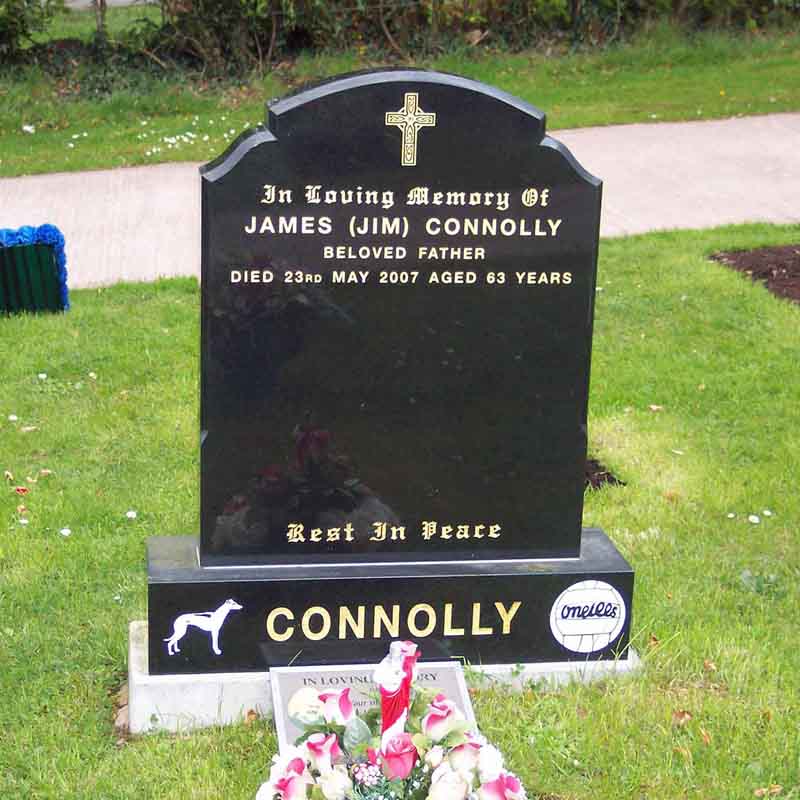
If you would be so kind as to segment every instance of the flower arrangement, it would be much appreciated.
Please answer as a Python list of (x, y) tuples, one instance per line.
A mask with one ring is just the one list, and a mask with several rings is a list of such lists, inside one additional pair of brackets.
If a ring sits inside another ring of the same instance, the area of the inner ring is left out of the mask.
[(37, 227), (31, 226), (24, 226), (17, 229), (0, 229), (0, 248), (9, 248), (17, 246), (36, 245), (46, 245), (52, 247), (56, 264), (60, 308), (67, 311), (70, 307), (67, 283), (66, 256), (64, 247), (65, 243), (64, 236), (56, 226), (49, 224), (45, 224)]
[(413, 642), (393, 642), (387, 655), (373, 674), (380, 693), (380, 706), (357, 715), (349, 694), (351, 689), (321, 693), (310, 687), (300, 689), (289, 699), (288, 714), (304, 731), (293, 747), (273, 758), (269, 779), (260, 787), (255, 800), (525, 800), (526, 795), (519, 779), (505, 768), (501, 753), (476, 731), (453, 701), (442, 694), (413, 686), (415, 666), (420, 654)]

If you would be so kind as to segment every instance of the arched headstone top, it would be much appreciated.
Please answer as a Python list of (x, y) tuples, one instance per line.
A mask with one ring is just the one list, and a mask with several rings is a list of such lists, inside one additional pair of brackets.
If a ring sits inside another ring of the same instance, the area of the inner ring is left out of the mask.
[(379, 87), (390, 91), (410, 88), (418, 92), (425, 88), (440, 90), (445, 96), (448, 91), (460, 92), (462, 103), (470, 103), (487, 107), (501, 104), (511, 113), (515, 112), (525, 116), (536, 139), (541, 139), (545, 133), (545, 113), (518, 97), (486, 84), (457, 75), (424, 69), (387, 68), (378, 70), (361, 71), (328, 79), (299, 89), (289, 95), (268, 104), (268, 117), (270, 129), (277, 134), (285, 124), (289, 130), (298, 111), (317, 103), (342, 99), (349, 105), (352, 97), (357, 102), (361, 92), (372, 93)]
[[(399, 153), (401, 166), (432, 168), (453, 150), (463, 153), (465, 158), (506, 160), (526, 157), (526, 151), (537, 145), (550, 148), (559, 153), (581, 179), (597, 187), (601, 183), (581, 166), (565, 146), (545, 134), (546, 120), (544, 112), (524, 100), (484, 83), (452, 74), (420, 69), (389, 68), (343, 75), (306, 86), (268, 104), (265, 125), (244, 134), (232, 144), (223, 155), (202, 170), (206, 180), (216, 180), (226, 174), (254, 147), (274, 140), (289, 148), (301, 140), (304, 148), (326, 152), (329, 158), (351, 161), (356, 154), (364, 160), (361, 166), (374, 168), (389, 160), (392, 151)], [(511, 142), (518, 143), (518, 150), (505, 150)]]

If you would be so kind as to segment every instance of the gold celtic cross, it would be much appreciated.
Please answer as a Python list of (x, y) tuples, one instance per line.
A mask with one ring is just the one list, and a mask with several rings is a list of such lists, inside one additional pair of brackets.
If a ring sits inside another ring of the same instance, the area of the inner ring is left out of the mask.
[(417, 158), (417, 133), (423, 127), (432, 127), (436, 125), (436, 114), (423, 112), (419, 107), (418, 100), (418, 94), (409, 92), (404, 95), (404, 107), (396, 112), (387, 112), (385, 116), (385, 125), (398, 127), (402, 131), (401, 166), (415, 166)]

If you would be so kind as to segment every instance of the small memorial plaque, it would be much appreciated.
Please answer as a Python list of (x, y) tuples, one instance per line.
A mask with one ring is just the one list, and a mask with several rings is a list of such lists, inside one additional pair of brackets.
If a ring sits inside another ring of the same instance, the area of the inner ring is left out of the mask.
[[(355, 712), (360, 715), (369, 708), (381, 706), (378, 688), (373, 679), (375, 665), (345, 666), (332, 665), (320, 667), (274, 667), (269, 671), (273, 701), (273, 711), (280, 751), (292, 745), (304, 731), (290, 719), (288, 709), (291, 698), (301, 689), (312, 688), (323, 694), (350, 688), (349, 698), (353, 704)], [(471, 723), (476, 722), (461, 664), (452, 660), (451, 662), (423, 662), (418, 665), (414, 686), (443, 693), (449, 698)]]

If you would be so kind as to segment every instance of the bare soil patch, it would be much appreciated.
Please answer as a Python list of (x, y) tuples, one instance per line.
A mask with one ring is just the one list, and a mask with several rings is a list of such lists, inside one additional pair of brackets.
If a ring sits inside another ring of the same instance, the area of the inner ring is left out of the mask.
[(788, 299), (796, 303), (800, 303), (800, 243), (791, 245), (761, 248), (747, 251), (725, 251), (713, 254), (710, 258), (749, 277), (754, 281), (759, 281), (765, 284), (768, 290), (777, 296)]
[(595, 459), (587, 458), (585, 469), (585, 489), (598, 489), (607, 484), (624, 486), (625, 483), (612, 474), (608, 469)]

